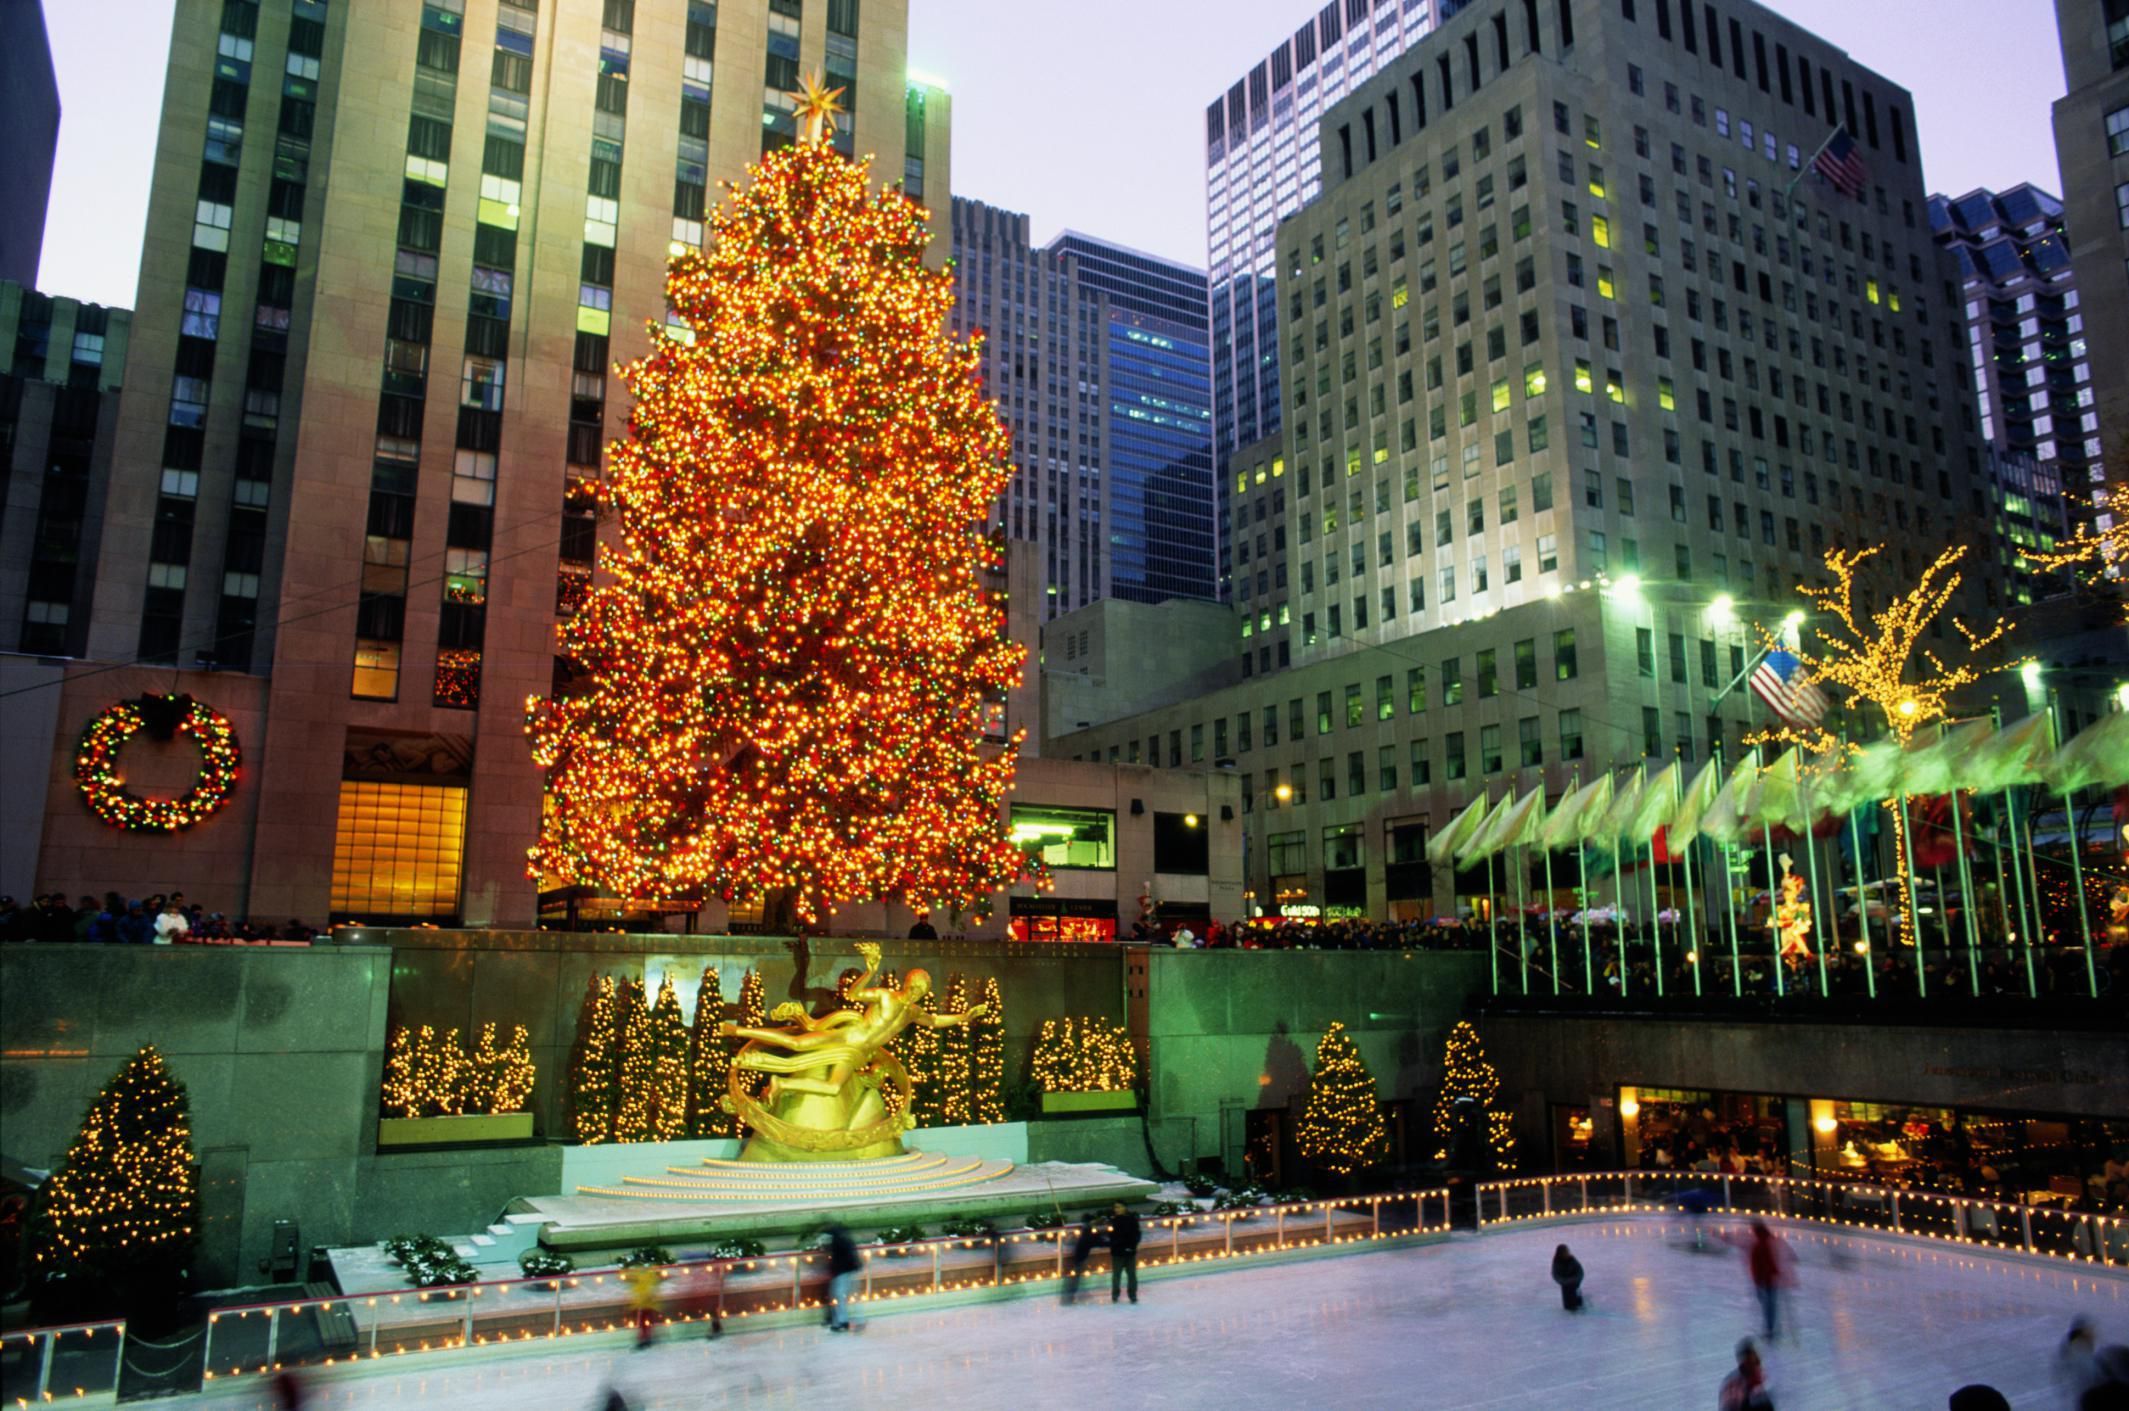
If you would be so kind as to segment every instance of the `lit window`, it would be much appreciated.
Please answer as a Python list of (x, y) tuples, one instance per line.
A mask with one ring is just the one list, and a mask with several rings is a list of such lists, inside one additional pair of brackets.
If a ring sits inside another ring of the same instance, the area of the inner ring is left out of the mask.
[(1009, 835), (1016, 846), (1042, 860), (1050, 868), (1113, 870), (1115, 863), (1115, 816), (1114, 811), (1057, 807), (1014, 803), (1009, 810)]
[(446, 917), (457, 913), (464, 844), (467, 792), (464, 788), (347, 780), (340, 785), (330, 900), (332, 914), (370, 921)]

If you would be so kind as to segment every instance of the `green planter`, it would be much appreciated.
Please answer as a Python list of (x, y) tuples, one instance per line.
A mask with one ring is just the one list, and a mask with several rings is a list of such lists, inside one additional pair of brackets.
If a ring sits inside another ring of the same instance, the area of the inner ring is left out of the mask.
[(1136, 1092), (1131, 1090), (1115, 1091), (1067, 1092), (1043, 1093), (1042, 1098), (1042, 1111), (1046, 1114), (1062, 1114), (1135, 1111), (1137, 1107)]
[(417, 1146), (465, 1145), (529, 1140), (533, 1134), (533, 1113), (527, 1111), (500, 1115), (468, 1115), (380, 1119), (377, 1146), (384, 1148)]

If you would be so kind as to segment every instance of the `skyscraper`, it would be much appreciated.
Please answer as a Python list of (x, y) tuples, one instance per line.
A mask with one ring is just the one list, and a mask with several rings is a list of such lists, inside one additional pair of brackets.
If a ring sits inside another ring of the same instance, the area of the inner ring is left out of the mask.
[[(1236, 447), (1278, 432), (1281, 424), (1278, 331), (1272, 263), (1274, 227), (1315, 197), (1321, 185), (1316, 122), (1326, 109), (1433, 28), (1437, 15), (1453, 14), (1460, 0), (1332, 0), (1208, 105), (1206, 117), (1207, 216), (1216, 449), (1220, 466)], [(1220, 502), (1223, 523), (1229, 506), (1223, 473)]]
[[(2091, 405), (2092, 362), (2082, 326), (2061, 202), (2035, 186), (2026, 183), (2000, 193), (1979, 189), (1957, 199), (1933, 194), (1929, 204), (1931, 229), (1957, 262), (1981, 434), (1992, 446), (1997, 474), (1998, 552), (2013, 564), (2019, 549), (2051, 548), (2063, 531), (2063, 493), (2068, 487), (2084, 502), (2095, 466), (2100, 465), (2098, 419)], [(2032, 587), (2021, 574), (2015, 592), (2029, 600)]]
[[(2098, 443), (2089, 462), (2095, 478), (2119, 487), (2129, 476), (2118, 464), (2121, 447), (2129, 445), (2129, 0), (2056, 0), (2055, 9), (2068, 92), (2054, 104), (2053, 123), (2084, 334), (2093, 352), (2093, 406), (2098, 422)], [(2117, 462), (2111, 470), (2100, 460), (2101, 449), (2112, 444)], [(2102, 511), (2097, 522), (2110, 525), (2114, 519)]]
[[(196, 890), (253, 915), (530, 921), (535, 899), (523, 862), (541, 799), (521, 728), (524, 700), (557, 687), (554, 624), (582, 601), (597, 536), (591, 485), (627, 411), (609, 369), (640, 351), (666, 319), (662, 285), (669, 253), (702, 243), (716, 185), (793, 133), (791, 90), (814, 68), (848, 91), (841, 147), (876, 156), (874, 179), (945, 201), (948, 97), (905, 79), (906, 7), (852, 0), (778, 0), (720, 7), (705, 0), (438, 0), (390, 7), (333, 0), (184, 0), (178, 7), (89, 652), (101, 662), (151, 662), (236, 722), (246, 755), (243, 800), (186, 836)], [(70, 890), (136, 885), (107, 875), (108, 843), (77, 828), (80, 800), (54, 797), (42, 876)], [(112, 681), (68, 680), (62, 735), (100, 708)], [(128, 850), (147, 873), (168, 839)]]
[[(1825, 548), (1883, 543), (1887, 577), (1906, 583), (1989, 513), (1981, 445), (1958, 373), (1968, 352), (1941, 302), (1951, 263), (1931, 238), (1907, 94), (1814, 34), (1744, 0), (1683, 6), (1672, 0), (1492, 0), (1467, 6), (1324, 113), (1320, 133), (1322, 193), (1276, 230), (1275, 273), (1287, 414), (1281, 435), (1234, 453), (1226, 472), (1245, 680), (1237, 687), (1045, 741), (1045, 753), (1137, 763), (1169, 738), (1206, 739), (1243, 774), (1256, 896), (1385, 916), (1453, 907), (1457, 880), (1426, 867), (1423, 840), (1480, 793), (1563, 787), (1595, 769), (1736, 755), (1752, 711), (1749, 692), (1722, 692), (1820, 569)], [(1865, 177), (1855, 196), (1813, 176), (1811, 154), (1838, 124), (1852, 132)], [(2002, 603), (2000, 570), (1986, 551), (1967, 564), (1972, 608)]]
[(41, 4), (32, 2), (0, 5), (0, 52), (8, 56), (0, 75), (0, 130), (8, 134), (7, 160), (0, 165), (0, 280), (11, 280), (29, 289), (36, 285), (61, 112), (61, 106)]
[(1214, 593), (1214, 503), (1204, 279), (1199, 271), (1075, 232), (1065, 232), (1044, 248), (1031, 245), (1027, 217), (962, 197), (953, 201), (953, 236), (959, 281), (954, 319), (958, 333), (986, 332), (986, 381), (1013, 433), (1018, 473), (998, 511), (1008, 535), (1040, 545), (1045, 619), (1109, 596), (1150, 603), (1173, 597), (1211, 598)]

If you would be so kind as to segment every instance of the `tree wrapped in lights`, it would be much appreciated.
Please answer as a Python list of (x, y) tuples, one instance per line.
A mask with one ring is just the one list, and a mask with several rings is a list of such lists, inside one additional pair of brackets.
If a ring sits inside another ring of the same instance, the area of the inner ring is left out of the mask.
[(199, 1178), (191, 1142), (188, 1096), (153, 1045), (141, 1048), (97, 1094), (61, 1166), (38, 1192), (31, 1253), (41, 1316), (82, 1317), (108, 1313), (161, 1314), (182, 1291), (196, 1246), (199, 1221)]
[(1135, 1087), (1137, 1078), (1136, 1051), (1127, 1028), (1094, 1018), (1068, 1017), (1044, 1020), (1035, 1041), (1031, 1062), (1031, 1077), (1045, 1093), (1128, 1091)]
[(656, 1095), (655, 1087), (656, 1055), (652, 1034), (651, 1011), (642, 981), (624, 977), (616, 986), (616, 1026), (619, 1037), (616, 1063), (614, 1141), (637, 1142), (654, 1139)]
[[(817, 139), (771, 152), (715, 215), (712, 246), (673, 259), (666, 292), (681, 331), (622, 372), (635, 398), (627, 438), (613, 445), (603, 497), (619, 521), (620, 547), (601, 558), (607, 582), (560, 629), (560, 648), (590, 685), (581, 694), (529, 701), (527, 727), (550, 800), (530, 862), (533, 873), (632, 899), (691, 897), (764, 902), (803, 927), (853, 900), (902, 897), (919, 906), (975, 902), (1025, 871), (1002, 823), (1020, 736), (1002, 750), (983, 746), (985, 708), (1019, 679), (1022, 655), (982, 583), (999, 559), (982, 526), (1009, 478), (1008, 437), (979, 381), (980, 347), (946, 333), (953, 279), (924, 265), (925, 212), (895, 191), (868, 192), (867, 171)], [(816, 134), (832, 124), (832, 101), (813, 93), (805, 111)]]
[(1378, 1164), (1387, 1153), (1387, 1137), (1374, 1080), (1344, 1025), (1334, 1020), (1319, 1042), (1306, 1105), (1296, 1135), (1302, 1154), (1327, 1170), (1343, 1175)]
[[(2046, 569), (2069, 569), (2088, 568), (2094, 571), (2093, 583), (2103, 582), (2107, 571), (2129, 568), (2129, 484), (2118, 484), (2108, 489), (2103, 501), (2094, 508), (2111, 518), (2111, 524), (2095, 531), (2091, 524), (2080, 524), (2076, 534), (2049, 552), (2024, 554), (2026, 561), (2036, 567)], [(2129, 610), (2129, 597), (2124, 597), (2124, 607)]]
[(498, 1043), (498, 1024), (487, 1021), (481, 1026), (473, 1052), (463, 1062), (461, 1111), (499, 1116), (525, 1110), (536, 1081), (536, 1068), (530, 1054), (529, 1033), (525, 1025), (513, 1025), (508, 1043)]
[[(1841, 686), (1876, 707), (1903, 747), (1919, 725), (1944, 717), (1950, 694), (1980, 679), (1980, 670), (1968, 661), (1949, 665), (1922, 643), (1923, 637), (1954, 599), (1963, 578), (1955, 569), (1967, 551), (1963, 544), (1941, 552), (1912, 587), (1874, 612), (1856, 607), (1857, 574), (1883, 547), (1827, 551), (1824, 562), (1833, 582), (1799, 589), (1821, 613), (1821, 624), (1814, 629), (1820, 648), (1803, 653), (1813, 678)], [(1955, 617), (1948, 620), (1973, 654), (1996, 642), (2009, 628), (2000, 617), (1989, 629), (1977, 633)]]
[(594, 976), (590, 982), (578, 1021), (570, 1065), (570, 1126), (577, 1142), (592, 1144), (613, 1140), (619, 1037), (616, 1021), (616, 988), (611, 976)]
[(647, 1018), (650, 1099), (647, 1140), (670, 1141), (686, 1136), (689, 1097), (688, 1034), (670, 972), (666, 974)]
[[(972, 1098), (972, 1025), (962, 1024), (943, 1029), (937, 1032), (937, 1057), (934, 1065), (937, 1075), (938, 1120), (944, 1126), (970, 1125), (975, 1119)], [(954, 973), (949, 981), (939, 1007), (948, 1015), (965, 1013), (971, 1003), (968, 984), (962, 974)]]
[(938, 1013), (936, 993), (928, 990), (918, 1005), (922, 1017), (906, 1029), (898, 1042), (897, 1056), (910, 1076), (912, 1087), (912, 1114), (917, 1127), (939, 1126), (945, 1124), (941, 1042), (944, 1035), (966, 1034), (964, 1028), (935, 1029), (928, 1021)]
[[(740, 1028), (758, 1028), (767, 1024), (767, 1009), (765, 983), (759, 971), (750, 968), (743, 978), (738, 1003)], [(770, 1076), (766, 1074), (749, 1074), (748, 1078), (751, 1094), (759, 1096), (766, 1088)], [(747, 1040), (736, 1037), (727, 1039), (727, 1061), (734, 1057)], [(744, 1136), (744, 1124), (734, 1115), (732, 1122), (735, 1136)]]
[(1001, 989), (995, 976), (984, 981), (979, 1002), (985, 1006), (985, 1012), (970, 1022), (971, 1064), (971, 1115), (974, 1122), (981, 1124), (1001, 1123), (1006, 1120), (1004, 1100), (1004, 1021)]
[(687, 1135), (694, 1138), (728, 1137), (740, 1135), (737, 1119), (723, 1112), (719, 1104), (726, 1090), (731, 1059), (731, 1048), (719, 1032), (725, 1009), (718, 969), (713, 965), (705, 968), (698, 990), (693, 1024), (689, 1036), (688, 1073), (689, 1077)]
[(1511, 1112), (1493, 1107), (1499, 1092), (1498, 1074), (1487, 1059), (1478, 1033), (1468, 1021), (1458, 1021), (1446, 1039), (1441, 1088), (1433, 1112), (1433, 1128), (1438, 1144), (1436, 1159), (1491, 1173), (1504, 1172), (1512, 1168), (1514, 1145)]

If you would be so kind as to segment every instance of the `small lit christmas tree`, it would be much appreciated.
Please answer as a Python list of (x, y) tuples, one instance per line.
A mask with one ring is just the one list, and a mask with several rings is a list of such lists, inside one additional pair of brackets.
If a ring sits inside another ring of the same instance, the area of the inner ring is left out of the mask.
[(648, 1140), (668, 1141), (686, 1136), (689, 1098), (688, 1034), (670, 972), (666, 973), (648, 1019), (651, 1107)]
[(972, 1121), (982, 1124), (1005, 1122), (1004, 1090), (1004, 1023), (1001, 991), (997, 978), (985, 979), (980, 1000), (988, 1009), (969, 1025), (972, 1050)]
[(672, 260), (665, 289), (678, 331), (622, 372), (635, 401), (600, 494), (620, 532), (600, 558), (602, 583), (560, 628), (560, 645), (587, 689), (528, 702), (528, 731), (549, 799), (529, 866), (550, 883), (590, 883), (617, 897), (758, 900), (804, 927), (861, 898), (971, 903), (1022, 876), (1026, 862), (1003, 825), (1020, 740), (986, 744), (986, 711), (1020, 680), (1023, 649), (1004, 634), (1002, 605), (984, 584), (999, 558), (984, 526), (1011, 473), (1008, 436), (980, 379), (981, 348), (947, 331), (954, 279), (925, 265), (926, 212), (832, 147), (833, 95), (815, 86), (801, 107), (802, 140), (767, 155), (714, 216), (715, 240)]
[(688, 1136), (695, 1138), (725, 1137), (738, 1135), (737, 1120), (722, 1111), (719, 1100), (726, 1094), (732, 1052), (718, 1030), (725, 1016), (720, 975), (714, 964), (705, 969), (698, 991), (688, 1059), (689, 1077)]
[(482, 1025), (473, 1054), (465, 1058), (462, 1069), (460, 1110), (468, 1113), (500, 1115), (524, 1111), (535, 1083), (536, 1070), (530, 1054), (529, 1035), (526, 1025), (513, 1026), (508, 1044), (498, 1043), (498, 1024), (488, 1021)]
[(62, 1165), (38, 1192), (32, 1255), (40, 1314), (82, 1317), (114, 1312), (161, 1319), (188, 1280), (199, 1224), (199, 1178), (192, 1149), (187, 1095), (153, 1045), (141, 1048), (97, 1094)]
[(1350, 1035), (1340, 1022), (1334, 1021), (1319, 1042), (1307, 1102), (1296, 1133), (1302, 1155), (1333, 1173), (1346, 1174), (1378, 1164), (1387, 1153), (1387, 1137), (1374, 1080)]
[(1512, 1114), (1493, 1105), (1499, 1090), (1498, 1075), (1486, 1057), (1478, 1033), (1468, 1021), (1458, 1021), (1445, 1043), (1442, 1084), (1433, 1113), (1433, 1127), (1438, 1143), (1436, 1158), (1491, 1173), (1505, 1172), (1513, 1166)]
[[(739, 998), (739, 1026), (749, 1028), (760, 1028), (767, 1023), (767, 1010), (765, 984), (759, 971), (750, 968), (743, 978)], [(766, 1089), (771, 1075), (756, 1072), (750, 1075), (747, 1082), (748, 1090), (758, 1098)], [(747, 1040), (734, 1037), (728, 1041), (729, 1053), (735, 1056)], [(734, 1116), (734, 1135), (744, 1136), (744, 1125)]]
[(578, 1143), (594, 1144), (613, 1140), (615, 1086), (618, 1040), (615, 985), (610, 976), (593, 976), (580, 1012), (570, 1064), (570, 1128)]
[(616, 986), (616, 1018), (620, 1039), (617, 1055), (614, 1139), (618, 1142), (639, 1142), (653, 1139), (656, 1098), (654, 1079), (656, 1057), (652, 1042), (650, 1009), (641, 980), (625, 978)]
[[(938, 1054), (936, 1062), (939, 1123), (948, 1126), (969, 1125), (975, 1120), (972, 1099), (972, 1025), (957, 1024), (936, 1032)], [(963, 1013), (970, 1005), (967, 982), (960, 973), (950, 976), (943, 999), (943, 1011), (950, 1015)]]
[[(913, 1116), (917, 1127), (934, 1127), (944, 1124), (941, 1067), (941, 1032), (922, 1020), (909, 1026), (904, 1032), (900, 1057), (912, 1083)], [(936, 994), (927, 991), (918, 1006), (926, 1022), (937, 1013)]]

